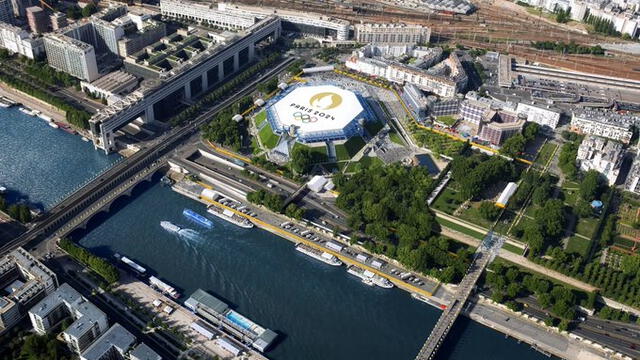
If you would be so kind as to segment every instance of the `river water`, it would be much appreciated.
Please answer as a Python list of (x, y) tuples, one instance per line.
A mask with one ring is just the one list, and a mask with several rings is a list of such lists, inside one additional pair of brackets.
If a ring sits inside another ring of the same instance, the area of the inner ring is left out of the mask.
[[(292, 243), (260, 229), (243, 229), (214, 217), (215, 228), (206, 231), (187, 221), (182, 215), (183, 208), (190, 208), (204, 214), (204, 206), (173, 192), (158, 182), (137, 186), (132, 197), (119, 199), (108, 213), (99, 214), (90, 222), (88, 231), (74, 233), (73, 238), (99, 255), (108, 257), (117, 252), (131, 257), (180, 289), (188, 297), (196, 288), (201, 288), (224, 300), (236, 310), (261, 325), (280, 333), (280, 341), (266, 354), (270, 359), (307, 360), (401, 360), (413, 358), (438, 318), (440, 311), (413, 299), (404, 291), (368, 287), (346, 272), (344, 267), (336, 268), (325, 265), (295, 251)], [(118, 157), (107, 157), (95, 151), (78, 137), (50, 129), (44, 122), (0, 109), (1, 132), (0, 137), (0, 181), (31, 200), (50, 206), (76, 184), (80, 184)], [(451, 333), (439, 354), (439, 359), (535, 360), (547, 358), (530, 348), (465, 318), (461, 318)], [(200, 231), (200, 238), (184, 240), (164, 231), (159, 224), (163, 219)], [(4, 153), (8, 151), (21, 151), (22, 155)]]
[(8, 190), (6, 197), (10, 202), (23, 200), (40, 209), (47, 209), (88, 180), (108, 167), (120, 158), (119, 154), (108, 155), (94, 150), (91, 142), (82, 141), (80, 136), (69, 134), (59, 129), (52, 128), (43, 119), (29, 116), (19, 111), (17, 106), (8, 109), (0, 108), (0, 186), (5, 186)]

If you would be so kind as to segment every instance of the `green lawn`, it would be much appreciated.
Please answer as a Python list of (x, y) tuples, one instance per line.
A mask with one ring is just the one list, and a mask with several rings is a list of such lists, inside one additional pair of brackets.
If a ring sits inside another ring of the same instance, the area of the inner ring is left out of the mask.
[(448, 185), (438, 196), (434, 202), (433, 202), (431, 207), (449, 214), (452, 214), (458, 207), (461, 203), (457, 198), (457, 192), (451, 189)]
[(457, 119), (452, 116), (448, 115), (442, 115), (444, 116), (440, 116), (436, 117), (436, 121), (446, 125), (447, 126), (451, 127), (452, 126), (456, 123)]
[(384, 123), (380, 121), (367, 121), (364, 123), (364, 127), (368, 134), (372, 137), (376, 135), (384, 126)]
[(352, 137), (343, 144), (335, 145), (335, 149), (337, 160), (340, 161), (348, 160), (358, 153), (358, 152), (365, 144), (364, 140), (360, 137)]
[(293, 147), (292, 151), (297, 148), (306, 148), (310, 151), (313, 164), (314, 163), (324, 163), (328, 161), (328, 158), (326, 145), (312, 147), (307, 145), (301, 144), (296, 142)]
[(514, 245), (510, 244), (505, 242), (502, 248), (513, 253), (520, 255), (522, 255), (523, 251), (523, 249)]
[(485, 235), (485, 234), (477, 232), (461, 225), (448, 221), (448, 220), (437, 217), (436, 219), (439, 224), (446, 227), (459, 232), (470, 236), (480, 240), (484, 239)]
[(580, 237), (574, 236), (569, 238), (567, 244), (566, 251), (570, 253), (576, 253), (582, 256), (586, 256), (588, 249), (589, 249), (590, 241)]
[(493, 223), (493, 221), (486, 220), (485, 218), (481, 216), (478, 209), (480, 203), (471, 203), (469, 209), (462, 211), (459, 217), (462, 219), (474, 224), (487, 228), (489, 228)]
[(251, 144), (252, 154), (256, 154), (260, 153), (261, 150), (256, 137), (252, 137), (251, 140)]
[(393, 131), (389, 133), (390, 140), (395, 143), (400, 145), (404, 146), (405, 144), (401, 137), (396, 131)]
[(351, 162), (345, 171), (348, 172), (357, 172), (361, 170), (362, 169), (368, 168), (375, 165), (383, 165), (383, 161), (376, 157), (363, 156), (359, 161), (355, 162)]
[(259, 128), (262, 123), (266, 121), (267, 116), (266, 115), (266, 111), (262, 111), (256, 115), (255, 118), (255, 122), (257, 127)]
[(558, 145), (548, 142), (544, 144), (544, 145), (540, 150), (537, 157), (535, 163), (541, 166), (542, 166), (546, 165), (552, 155), (558, 146)]
[(580, 218), (577, 223), (575, 231), (579, 234), (591, 238), (593, 236), (599, 221), (599, 218)]
[(270, 124), (266, 123), (264, 127), (259, 131), (259, 136), (261, 141), (263, 145), (269, 149), (273, 149), (278, 143), (280, 138), (278, 135), (274, 134), (270, 125)]

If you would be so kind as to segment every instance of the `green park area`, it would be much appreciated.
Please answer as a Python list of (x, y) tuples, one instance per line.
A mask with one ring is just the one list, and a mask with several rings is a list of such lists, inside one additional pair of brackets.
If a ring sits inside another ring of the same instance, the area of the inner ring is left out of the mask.
[(428, 130), (419, 128), (416, 127), (413, 132), (415, 140), (419, 145), (427, 148), (437, 155), (455, 156), (461, 152), (465, 147), (466, 143), (462, 141), (453, 139), (443, 135), (438, 134)]
[(448, 115), (442, 115), (444, 116), (440, 116), (436, 117), (436, 121), (441, 123), (449, 127), (453, 126), (457, 121), (457, 119), (452, 116)]
[(265, 122), (267, 118), (266, 111), (260, 111), (255, 117), (255, 123), (257, 128), (260, 128), (261, 124)]
[[(347, 166), (344, 170), (347, 173), (359, 172), (361, 170), (369, 168), (373, 166), (378, 166), (383, 165), (383, 161), (376, 157), (363, 156), (359, 161), (355, 162), (349, 162)], [(342, 164), (342, 162), (338, 164)]]
[(263, 145), (264, 146), (269, 149), (273, 149), (278, 143), (280, 137), (273, 132), (271, 127), (269, 123), (266, 123), (263, 127), (258, 134)]
[(399, 145), (404, 146), (405, 144), (400, 135), (394, 130), (390, 132), (389, 133), (389, 137), (391, 141)]
[(546, 142), (539, 151), (535, 161), (536, 164), (540, 166), (545, 166), (549, 160), (556, 150), (558, 146), (557, 144)]
[(569, 253), (575, 253), (583, 257), (586, 256), (590, 246), (591, 241), (582, 237), (576, 236), (572, 236), (567, 240), (567, 244), (565, 250)]
[(357, 154), (360, 149), (365, 146), (364, 140), (360, 137), (352, 137), (344, 143), (335, 145), (335, 151), (337, 160), (340, 161), (348, 160)]

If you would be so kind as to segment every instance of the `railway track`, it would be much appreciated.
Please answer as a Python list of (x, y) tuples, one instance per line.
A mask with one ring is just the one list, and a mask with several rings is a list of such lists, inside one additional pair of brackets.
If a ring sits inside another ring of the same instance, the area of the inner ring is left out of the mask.
[[(609, 58), (580, 55), (564, 55), (549, 51), (542, 51), (532, 48), (529, 43), (535, 41), (558, 41), (569, 42), (574, 41), (579, 44), (592, 44), (596, 42), (606, 42), (607, 38), (592, 34), (587, 35), (569, 31), (565, 28), (551, 24), (533, 15), (525, 15), (516, 11), (499, 7), (491, 1), (481, 1), (475, 13), (467, 16), (458, 15), (452, 16), (429, 11), (421, 12), (374, 0), (348, 3), (336, 0), (313, 1), (307, 0), (240, 0), (248, 5), (278, 7), (307, 12), (313, 12), (345, 19), (355, 23), (365, 20), (377, 22), (390, 22), (395, 21), (425, 25), (432, 29), (432, 39), (437, 43), (453, 42), (462, 45), (507, 53), (532, 61), (571, 70), (586, 72), (609, 76), (622, 77), (640, 80), (640, 71), (632, 70), (640, 67), (640, 59), (620, 53), (613, 52), (617, 56)], [(371, 8), (366, 8), (363, 4), (370, 4)]]

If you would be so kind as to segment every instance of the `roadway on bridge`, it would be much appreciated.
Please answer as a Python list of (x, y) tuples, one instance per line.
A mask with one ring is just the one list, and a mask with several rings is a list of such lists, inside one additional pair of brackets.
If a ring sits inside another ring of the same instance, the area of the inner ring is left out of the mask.
[(477, 281), (486, 267), (495, 257), (498, 251), (502, 246), (504, 242), (504, 238), (496, 235), (490, 231), (486, 236), (477, 250), (473, 260), (467, 272), (459, 285), (451, 305), (445, 309), (423, 346), (416, 357), (416, 360), (431, 360), (434, 356), (462, 311), (474, 288)]

